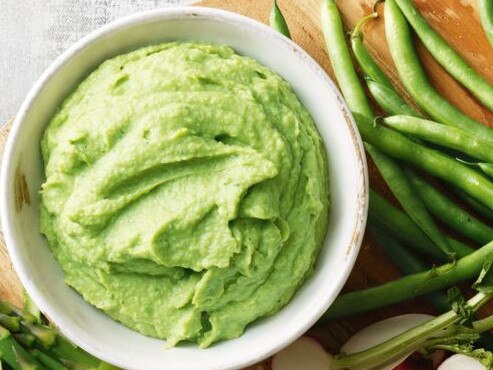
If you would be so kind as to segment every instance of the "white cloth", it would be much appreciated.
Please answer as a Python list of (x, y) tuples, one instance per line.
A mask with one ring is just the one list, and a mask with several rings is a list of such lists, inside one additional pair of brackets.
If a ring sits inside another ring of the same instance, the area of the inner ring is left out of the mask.
[(113, 20), (138, 11), (167, 6), (191, 4), (193, 0), (0, 0), (0, 125), (6, 121), (15, 114), (28, 91), (35, 81), (54, 59), (73, 43), (93, 30)]

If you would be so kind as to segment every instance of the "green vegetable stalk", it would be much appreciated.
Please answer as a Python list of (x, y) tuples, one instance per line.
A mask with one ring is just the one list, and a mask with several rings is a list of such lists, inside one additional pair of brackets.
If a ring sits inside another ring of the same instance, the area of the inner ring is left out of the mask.
[(378, 286), (359, 291), (352, 292), (340, 295), (323, 317), (324, 320), (346, 316), (363, 312), (397, 303), (402, 301), (447, 288), (472, 278), (480, 273), (484, 261), (488, 259), (493, 252), (493, 241), (467, 256), (463, 257), (455, 262), (446, 264), (432, 269), (428, 271), (412, 274)]

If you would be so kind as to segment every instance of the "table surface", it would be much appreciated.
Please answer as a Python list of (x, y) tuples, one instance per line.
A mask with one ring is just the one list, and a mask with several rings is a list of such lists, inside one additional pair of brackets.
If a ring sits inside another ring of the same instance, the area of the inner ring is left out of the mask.
[(93, 30), (113, 20), (135, 12), (159, 7), (190, 4), (194, 0), (38, 0), (0, 0), (0, 126), (16, 113), (23, 99), (35, 81), (54, 59), (72, 44)]
[[(43, 5), (35, 4), (35, 0), (24, 0), (18, 4), (13, 0), (0, 0), (0, 89), (4, 89), (0, 105), (0, 121), (4, 121), (13, 115), (30, 86), (51, 61), (72, 43), (100, 25), (134, 11), (173, 4), (191, 3), (191, 0), (83, 0), (45, 0)], [(478, 71), (493, 85), (493, 51), (488, 42), (481, 27), (476, 7), (476, 0), (414, 0), (415, 4), (434, 28)], [(323, 40), (319, 27), (320, 19), (319, 0), (279, 0), (290, 26), (294, 40), (319, 62), (329, 75), (334, 76), (323, 45)], [(410, 312), (433, 313), (425, 300), (417, 299), (369, 313), (331, 322), (313, 329), (310, 334), (317, 337), (328, 348), (335, 348), (346, 340), (348, 335), (382, 318)], [(482, 123), (493, 126), (493, 113), (479, 103), (438, 65), (421, 44), (416, 43), (417, 50), (432, 83), (439, 93), (467, 114)], [(358, 260), (345, 289), (350, 290), (361, 289), (395, 279), (401, 275), (369, 233), (364, 240)], [(380, 65), (390, 76), (398, 89), (403, 92), (385, 40), (383, 21), (381, 17), (365, 26), (365, 43)], [(273, 0), (203, 0), (202, 4), (234, 11), (266, 22)], [(336, 0), (347, 29), (352, 29), (359, 18), (370, 11), (373, 0)], [(370, 162), (370, 179), (373, 187), (389, 197), (389, 193)], [(493, 305), (487, 308), (488, 313), (493, 312)], [(2, 279), (0, 279), (0, 296), (2, 292)], [(0, 130), (0, 153), (1, 149), (1, 135), (4, 130)], [(0, 247), (0, 263), (2, 258)]]

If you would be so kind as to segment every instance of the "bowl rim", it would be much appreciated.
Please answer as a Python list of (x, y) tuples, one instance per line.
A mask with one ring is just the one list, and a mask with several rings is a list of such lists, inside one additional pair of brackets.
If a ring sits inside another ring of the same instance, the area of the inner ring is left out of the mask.
[[(12, 158), (18, 137), (24, 125), (26, 116), (32, 106), (45, 87), (64, 65), (89, 45), (101, 38), (127, 27), (155, 19), (189, 15), (212, 19), (222, 17), (238, 23), (243, 23), (258, 31), (280, 39), (290, 47), (318, 76), (330, 88), (337, 99), (344, 118), (344, 123), (350, 132), (352, 148), (356, 153), (358, 172), (356, 184), (358, 205), (352, 226), (352, 237), (350, 245), (344, 245), (347, 264), (347, 268), (341, 273), (333, 291), (335, 297), (339, 294), (353, 268), (362, 243), (367, 219), (369, 191), (368, 169), (363, 144), (353, 117), (350, 112), (345, 101), (336, 85), (323, 69), (305, 50), (288, 38), (273, 30), (266, 25), (254, 19), (232, 12), (220, 9), (198, 6), (175, 6), (142, 11), (128, 15), (111, 22), (91, 32), (69, 47), (48, 66), (29, 91), (20, 107), (11, 127), (5, 146), (0, 173), (0, 220), (10, 258), (23, 286), (42, 311), (52, 318), (50, 305), (42, 298), (42, 294), (29, 277), (29, 273), (23, 266), (22, 258), (16, 253), (17, 242), (11, 223), (12, 213), (7, 205), (11, 202), (8, 190), (9, 175), (14, 174)], [(251, 357), (249, 361), (232, 361), (230, 369), (251, 365), (270, 356), (294, 341), (313, 325), (332, 303), (334, 299), (326, 298), (312, 317), (296, 331), (285, 336), (268, 350)], [(120, 365), (112, 359), (111, 354), (103, 354), (79, 341), (79, 337), (73, 331), (61, 325), (60, 329), (69, 339), (88, 352), (108, 362)], [(58, 319), (55, 323), (65, 323), (64, 319)]]

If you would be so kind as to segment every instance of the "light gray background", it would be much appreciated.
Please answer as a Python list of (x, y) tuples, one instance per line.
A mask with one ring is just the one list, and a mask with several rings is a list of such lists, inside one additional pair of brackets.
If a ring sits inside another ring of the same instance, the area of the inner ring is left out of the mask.
[(59, 55), (73, 43), (91, 31), (113, 20), (138, 11), (150, 9), (158, 7), (190, 4), (194, 0), (0, 0), (0, 126), (10, 118), (14, 116), (27, 92), (46, 67)]

